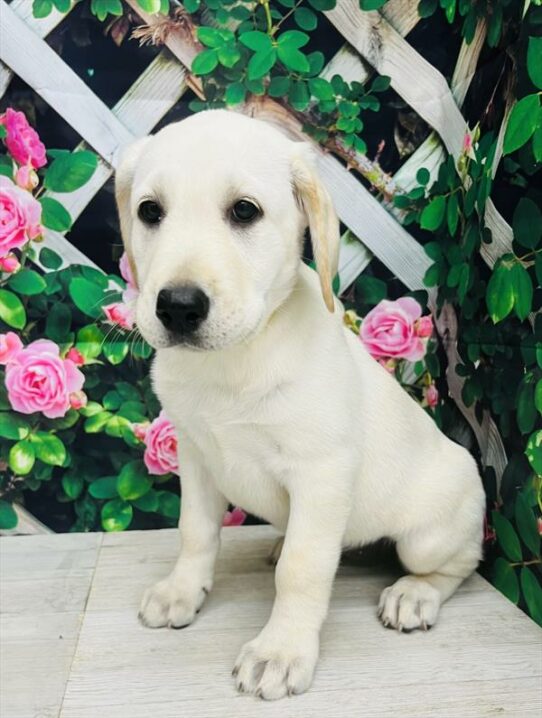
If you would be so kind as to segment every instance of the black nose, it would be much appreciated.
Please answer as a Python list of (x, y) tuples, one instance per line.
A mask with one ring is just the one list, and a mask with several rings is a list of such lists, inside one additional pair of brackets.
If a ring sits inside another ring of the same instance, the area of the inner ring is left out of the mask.
[(205, 319), (209, 311), (209, 298), (201, 289), (193, 285), (183, 285), (169, 289), (162, 289), (158, 294), (156, 306), (156, 314), (166, 329), (185, 334), (193, 333)]

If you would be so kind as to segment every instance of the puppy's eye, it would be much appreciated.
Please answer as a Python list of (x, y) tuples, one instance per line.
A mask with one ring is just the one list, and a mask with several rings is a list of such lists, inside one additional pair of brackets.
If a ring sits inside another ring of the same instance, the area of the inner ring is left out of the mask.
[(254, 220), (260, 213), (260, 209), (253, 201), (246, 199), (241, 199), (234, 204), (231, 210), (231, 218), (237, 223), (246, 224)]
[(163, 216), (163, 211), (161, 207), (157, 202), (150, 200), (145, 200), (138, 206), (138, 215), (141, 221), (149, 225), (155, 225), (159, 223)]

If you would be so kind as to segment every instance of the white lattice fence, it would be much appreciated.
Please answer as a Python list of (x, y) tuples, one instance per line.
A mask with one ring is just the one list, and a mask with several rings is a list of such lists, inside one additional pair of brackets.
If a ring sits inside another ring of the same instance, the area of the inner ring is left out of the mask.
[[(0, 40), (0, 95), (6, 91), (13, 73), (19, 76), (72, 126), (82, 139), (82, 146), (90, 146), (99, 156), (99, 166), (91, 181), (79, 190), (61, 198), (75, 220), (115, 170), (121, 148), (135, 138), (148, 134), (189, 88), (202, 97), (200, 80), (189, 73), (192, 61), (199, 49), (192, 33), (180, 28), (169, 33), (163, 49), (116, 105), (110, 110), (44, 40), (66, 16), (54, 11), (42, 21), (32, 17), (30, 0), (15, 0), (9, 5), (0, 0), (1, 35)], [(471, 45), (462, 44), (450, 88), (442, 74), (422, 58), (404, 38), (418, 22), (418, 0), (389, 0), (381, 12), (361, 12), (357, 0), (338, 0), (337, 7), (325, 14), (348, 42), (321, 72), (324, 78), (338, 73), (348, 81), (364, 82), (373, 71), (390, 76), (393, 89), (433, 128), (433, 132), (391, 179), (367, 157), (356, 152), (352, 159), (357, 170), (389, 194), (412, 187), (417, 170), (424, 165), (434, 174), (444, 156), (444, 148), (458, 158), (467, 126), (460, 109), (476, 67), (487, 29), (481, 21)], [(423, 289), (423, 277), (431, 262), (420, 245), (402, 226), (400, 213), (386, 203), (379, 202), (334, 156), (320, 153), (320, 170), (342, 221), (350, 230), (342, 237), (339, 273), (341, 290), (350, 285), (375, 257), (410, 289)], [(449, 364), (448, 377), (450, 393), (475, 432), (485, 462), (494, 466), (499, 478), (507, 462), (503, 445), (492, 419), (486, 414), (481, 425), (461, 400), (462, 381), (454, 371), (457, 360), (453, 311), (442, 314), (438, 324), (441, 334), (453, 337), (446, 343)], [(243, 111), (279, 124), (283, 130), (305, 140), (298, 117), (270, 99), (255, 98), (243, 107)], [(512, 231), (489, 199), (485, 219), (492, 232), (494, 241), (481, 249), (483, 257), (490, 266), (511, 247)], [(44, 242), (58, 251), (67, 263), (93, 263), (60, 233), (48, 231)], [(144, 14), (135, 0), (126, 1), (147, 25), (155, 25), (160, 18)]]

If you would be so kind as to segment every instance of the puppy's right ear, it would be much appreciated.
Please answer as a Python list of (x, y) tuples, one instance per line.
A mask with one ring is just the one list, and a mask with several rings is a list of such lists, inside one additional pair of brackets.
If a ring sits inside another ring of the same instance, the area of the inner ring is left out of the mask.
[(121, 234), (131, 270), (137, 285), (137, 275), (131, 247), (131, 239), (132, 221), (130, 209), (131, 190), (135, 173), (142, 152), (150, 137), (143, 137), (123, 149), (115, 177), (115, 196), (119, 215)]

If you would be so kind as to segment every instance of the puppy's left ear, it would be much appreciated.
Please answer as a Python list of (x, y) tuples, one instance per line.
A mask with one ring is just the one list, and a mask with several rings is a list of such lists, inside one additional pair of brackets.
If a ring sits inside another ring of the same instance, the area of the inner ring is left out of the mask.
[(334, 299), (332, 287), (333, 280), (337, 272), (340, 234), (339, 229), (339, 221), (335, 211), (329, 194), (318, 175), (315, 164), (314, 151), (311, 146), (306, 143), (299, 143), (292, 160), (292, 180), (296, 199), (304, 212), (309, 227), (316, 268), (319, 275), (321, 288), (325, 303), (330, 312), (334, 312)]
[(131, 248), (131, 240), (132, 222), (130, 206), (131, 190), (134, 177), (142, 150), (150, 138), (148, 137), (143, 137), (126, 147), (122, 152), (119, 165), (116, 171), (115, 178), (115, 195), (119, 216), (121, 232), (122, 238), (132, 272), (137, 284), (137, 276), (136, 269)]

